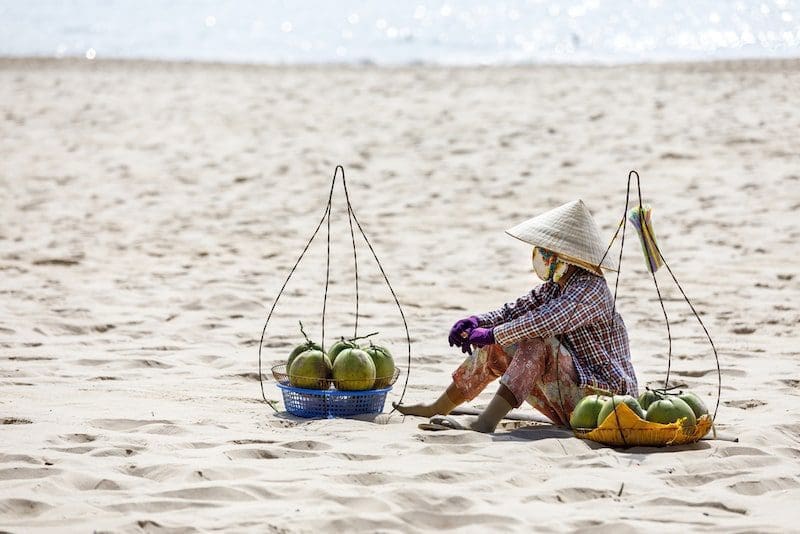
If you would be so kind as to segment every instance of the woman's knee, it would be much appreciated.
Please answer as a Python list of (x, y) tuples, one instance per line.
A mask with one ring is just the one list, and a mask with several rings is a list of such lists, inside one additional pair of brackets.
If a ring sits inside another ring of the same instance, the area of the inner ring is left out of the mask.
[(498, 344), (492, 344), (477, 350), (485, 351), (486, 367), (493, 376), (498, 377), (502, 376), (506, 371), (510, 365), (513, 359), (513, 355), (511, 355), (506, 351), (504, 347)]
[(519, 343), (516, 350), (513, 355), (513, 360), (517, 360), (518, 364), (525, 362), (545, 363), (546, 359), (550, 355), (549, 344), (542, 338), (538, 337), (524, 340)]

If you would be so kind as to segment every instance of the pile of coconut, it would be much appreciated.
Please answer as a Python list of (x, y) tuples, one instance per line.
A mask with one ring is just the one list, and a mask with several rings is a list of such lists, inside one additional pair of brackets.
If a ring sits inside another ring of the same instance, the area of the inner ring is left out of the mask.
[(304, 342), (294, 348), (287, 359), (286, 374), (291, 385), (298, 388), (309, 389), (327, 389), (332, 386), (339, 390), (348, 391), (355, 391), (377, 389), (388, 387), (393, 382), (395, 375), (395, 365), (393, 356), (387, 347), (375, 344), (370, 338), (378, 333), (350, 338), (340, 337), (326, 352), (321, 345), (309, 339), (303, 330), (301, 324), (301, 332), (305, 338)]

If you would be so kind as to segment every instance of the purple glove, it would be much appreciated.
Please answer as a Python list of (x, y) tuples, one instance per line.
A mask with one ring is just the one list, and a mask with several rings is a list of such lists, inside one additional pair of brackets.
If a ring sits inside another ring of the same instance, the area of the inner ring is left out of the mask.
[(493, 328), (479, 328), (481, 327), (472, 329), (470, 334), (468, 343), (478, 348), (493, 344), (495, 343), (495, 339), (493, 331)]
[[(479, 326), (478, 318), (475, 316), (471, 316), (468, 318), (457, 321), (451, 329), (449, 335), (448, 340), (451, 347), (456, 346), (461, 347), (463, 352), (467, 352), (469, 344), (468, 341), (468, 336), (474, 328)], [(467, 334), (467, 336), (462, 336), (463, 332)]]

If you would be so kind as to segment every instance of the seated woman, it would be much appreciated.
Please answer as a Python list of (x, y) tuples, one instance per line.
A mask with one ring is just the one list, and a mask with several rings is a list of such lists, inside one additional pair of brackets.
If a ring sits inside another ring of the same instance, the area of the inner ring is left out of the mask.
[[(609, 257), (603, 258), (604, 250), (597, 227), (584, 203), (578, 199), (527, 221), (507, 231), (512, 236), (534, 246), (532, 256), (534, 271), (544, 283), (518, 299), (494, 311), (460, 320), (451, 329), (449, 337), (450, 346), (458, 346), (470, 356), (452, 373), (453, 382), (434, 403), (395, 406), (402, 414), (429, 417), (448, 414), (457, 406), (476, 397), (491, 382), (500, 377), (498, 392), (480, 416), (468, 426), (471, 430), (492, 432), (509, 411), (527, 401), (556, 424), (566, 426), (574, 406), (582, 397), (598, 388), (619, 394), (637, 395), (637, 384), (631, 360), (627, 332), (621, 316), (615, 310), (613, 299), (600, 268), (615, 270), (617, 265)], [(462, 428), (452, 418), (433, 420), (454, 428)]]

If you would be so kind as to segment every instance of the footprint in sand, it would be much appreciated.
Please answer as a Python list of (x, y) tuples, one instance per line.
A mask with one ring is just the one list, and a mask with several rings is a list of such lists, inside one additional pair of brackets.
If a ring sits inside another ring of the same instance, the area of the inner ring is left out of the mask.
[(344, 484), (351, 484), (359, 486), (372, 486), (388, 484), (398, 481), (396, 478), (381, 472), (367, 472), (363, 473), (352, 473), (330, 477), (333, 479)]
[(749, 399), (745, 400), (722, 401), (725, 406), (733, 407), (745, 410), (762, 406), (768, 404), (764, 401), (756, 399)]
[(732, 472), (718, 471), (720, 472), (698, 473), (694, 473), (690, 475), (677, 475), (673, 474), (666, 478), (668, 483), (679, 487), (694, 488), (719, 480), (734, 477), (744, 473), (738, 471)]
[(774, 449), (774, 451), (784, 457), (796, 459), (800, 459), (800, 449), (788, 447), (781, 447)]
[(102, 448), (95, 449), (89, 453), (89, 456), (98, 457), (130, 457), (139, 454), (139, 451), (147, 448), (139, 446), (130, 445), (126, 446), (121, 446)]
[(306, 452), (287, 449), (272, 449), (249, 448), (245, 449), (236, 449), (230, 450), (224, 453), (230, 460), (239, 459), (274, 459), (303, 458), (313, 457), (317, 455), (312, 452)]
[(76, 489), (80, 491), (97, 491), (102, 490), (115, 491), (123, 489), (121, 485), (115, 481), (107, 478), (101, 478), (75, 473), (71, 473), (67, 476), (63, 478), (72, 485)]
[(737, 493), (747, 496), (756, 496), (775, 491), (781, 491), (800, 487), (800, 482), (793, 478), (785, 477), (780, 477), (776, 478), (764, 478), (757, 480), (749, 480), (737, 482), (728, 486), (728, 488)]
[(181, 478), (181, 473), (184, 468), (182, 465), (170, 464), (159, 464), (141, 467), (135, 464), (129, 464), (118, 469), (118, 471), (128, 476), (143, 478), (159, 482), (172, 479)]
[(156, 419), (150, 420), (124, 419), (98, 419), (90, 421), (89, 424), (95, 427), (107, 430), (127, 432), (125, 431), (131, 431), (150, 425), (165, 425), (174, 426), (174, 422), (167, 420), (160, 420)]
[(302, 441), (298, 441), (288, 442), (281, 445), (281, 446), (289, 449), (301, 451), (324, 450), (330, 450), (332, 446), (322, 442), (307, 440)]
[(197, 501), (221, 501), (236, 502), (257, 500), (257, 498), (249, 493), (231, 487), (219, 486), (211, 486), (207, 487), (198, 487), (186, 488), (161, 492), (155, 495), (165, 497), (179, 499), (185, 499)]
[(608, 499), (616, 497), (619, 493), (619, 489), (604, 489), (585, 487), (565, 487), (557, 490), (554, 496), (550, 495), (541, 500), (553, 502), (570, 503), (580, 502), (598, 499)]
[[(674, 370), (673, 374), (680, 376), (695, 378), (702, 377), (708, 375), (716, 375), (718, 369), (714, 368), (715, 369), (697, 370)], [(746, 372), (741, 370), (729, 368), (725, 368), (721, 369), (723, 376), (736, 377), (741, 377), (746, 375)]]
[(789, 387), (790, 390), (800, 390), (800, 379), (780, 379), (779, 382)]
[(0, 454), (0, 464), (17, 463), (27, 463), (31, 464), (40, 465), (43, 463), (43, 460), (35, 458), (31, 456), (22, 454)]
[(414, 477), (415, 480), (420, 480), (439, 483), (451, 483), (461, 481), (465, 481), (473, 478), (468, 474), (461, 472), (449, 470), (435, 470), (425, 473), (419, 474)]
[(84, 359), (79, 359), (74, 362), (75, 364), (83, 366), (97, 366), (109, 364), (110, 360), (101, 359), (97, 359), (83, 358)]
[(752, 447), (739, 446), (720, 447), (714, 454), (714, 456), (724, 457), (745, 456), (769, 456), (769, 453), (765, 452), (764, 450)]
[(740, 326), (742, 327), (737, 327), (732, 329), (731, 332), (735, 334), (744, 335), (748, 335), (756, 332), (756, 328), (748, 326)]
[(475, 443), (486, 443), (492, 440), (491, 436), (474, 432), (466, 431), (456, 432), (428, 433), (414, 435), (414, 438), (421, 442), (433, 444), (448, 444), (461, 445)]
[(136, 359), (125, 362), (123, 366), (125, 368), (131, 368), (135, 369), (142, 368), (149, 368), (168, 369), (174, 367), (173, 365), (165, 363), (155, 359)]
[(252, 439), (239, 439), (235, 440), (232, 440), (227, 443), (230, 443), (239, 445), (254, 444), (271, 444), (278, 443), (274, 440)]
[(24, 517), (30, 517), (37, 516), (52, 508), (52, 506), (42, 502), (25, 499), (14, 498), (0, 500), (0, 517), (5, 516), (13, 518)]
[(382, 456), (378, 455), (361, 454), (353, 453), (334, 453), (327, 455), (329, 457), (351, 461), (370, 461), (379, 460), (383, 458)]
[[(116, 504), (103, 506), (104, 510), (128, 514), (157, 513), (161, 513), (182, 510), (189, 508), (208, 508), (217, 507), (216, 503), (205, 502), (179, 501), (171, 499), (167, 500), (163, 500), (146, 501), (124, 502)], [(136, 528), (124, 529), (119, 529), (126, 532), (130, 531), (135, 532), (167, 532), (174, 534), (184, 532), (189, 533), (198, 531), (189, 528), (183, 529), (178, 529), (166, 528), (154, 521), (150, 520), (138, 520), (135, 522)]]
[(680, 499), (665, 497), (659, 497), (644, 502), (639, 506), (674, 506), (687, 507), (710, 508), (735, 514), (744, 515), (748, 514), (746, 509), (731, 507), (717, 501), (703, 501), (697, 502), (685, 501)]
[(177, 448), (192, 449), (205, 449), (217, 447), (221, 445), (221, 443), (207, 442), (187, 442), (189, 443), (184, 443), (177, 445)]
[(32, 264), (38, 266), (72, 266), (80, 264), (80, 258), (42, 258), (42, 259), (33, 260)]
[(0, 420), (0, 425), (15, 425), (28, 424), (32, 424), (32, 421), (27, 419), (22, 418), (10, 417), (2, 417)]
[(238, 378), (243, 379), (247, 381), (251, 381), (258, 382), (259, 380), (259, 374), (256, 372), (242, 372), (244, 373), (239, 373), (231, 375), (226, 375), (225, 379), (226, 378)]
[(778, 430), (795, 439), (795, 441), (800, 434), (800, 424), (787, 424), (783, 425), (779, 425), (775, 427)]
[(86, 443), (95, 441), (98, 437), (93, 435), (82, 433), (76, 433), (72, 434), (59, 435), (59, 439), (70, 442), (75, 443)]
[(0, 481), (15, 480), (22, 480), (48, 477), (61, 472), (61, 470), (59, 469), (44, 467), (39, 468), (25, 467), (11, 467), (13, 468), (0, 469)]
[[(367, 511), (370, 513), (391, 512), (391, 506), (384, 500), (380, 498), (367, 497), (363, 496), (339, 495), (326, 492), (324, 496), (325, 500), (335, 502), (345, 507), (349, 510), (356, 511)], [(340, 529), (333, 529), (333, 531), (339, 531), (344, 532), (353, 531), (352, 527), (342, 524)], [(369, 531), (377, 531), (382, 529), (365, 529)]]
[(57, 452), (61, 452), (73, 454), (84, 454), (95, 450), (95, 447), (79, 446), (77, 447), (71, 447), (61, 448), (57, 447), (49, 449)]

